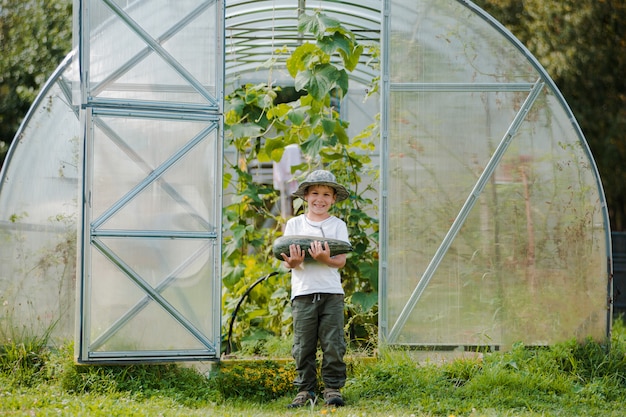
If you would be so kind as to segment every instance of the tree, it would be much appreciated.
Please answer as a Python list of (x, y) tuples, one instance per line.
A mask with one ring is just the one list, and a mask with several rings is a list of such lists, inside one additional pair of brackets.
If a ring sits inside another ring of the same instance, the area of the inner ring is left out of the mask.
[(571, 108), (585, 135), (595, 159), (603, 182), (612, 229), (617, 231), (626, 230), (626, 109), (626, 3), (622, 0), (562, 0), (556, 1), (534, 0), (476, 0), (478, 4), (506, 26), (539, 60), (556, 83)]
[(72, 40), (72, 0), (0, 0), (0, 95), (0, 166), (4, 159), (9, 145), (13, 139), (19, 126), (39, 91), (56, 67), (71, 50)]

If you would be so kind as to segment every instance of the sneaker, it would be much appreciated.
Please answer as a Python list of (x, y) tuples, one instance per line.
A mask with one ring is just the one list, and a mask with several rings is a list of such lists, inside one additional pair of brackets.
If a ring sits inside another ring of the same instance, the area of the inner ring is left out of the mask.
[(311, 401), (311, 403), (315, 403), (315, 393), (312, 391), (300, 391), (296, 396), (292, 402), (292, 403), (287, 406), (287, 408), (298, 408), (303, 406), (307, 404), (307, 402)]
[(335, 406), (339, 407), (340, 406), (344, 406), (345, 404), (339, 389), (327, 388), (323, 390), (323, 395), (326, 405)]

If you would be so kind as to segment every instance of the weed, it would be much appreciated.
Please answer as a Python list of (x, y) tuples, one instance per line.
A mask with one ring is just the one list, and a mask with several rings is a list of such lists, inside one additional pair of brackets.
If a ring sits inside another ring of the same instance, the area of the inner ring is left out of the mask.
[(268, 360), (262, 361), (248, 361), (222, 362), (212, 376), (212, 383), (220, 392), (224, 398), (244, 398), (249, 400), (264, 401), (273, 400), (294, 393), (293, 381), (295, 377), (295, 368), (292, 362), (284, 363)]
[(49, 355), (47, 344), (49, 336), (49, 331), (43, 337), (24, 337), (17, 340), (13, 339), (0, 347), (0, 372), (6, 375), (7, 379), (11, 384), (31, 386), (46, 379), (46, 370), (45, 365)]

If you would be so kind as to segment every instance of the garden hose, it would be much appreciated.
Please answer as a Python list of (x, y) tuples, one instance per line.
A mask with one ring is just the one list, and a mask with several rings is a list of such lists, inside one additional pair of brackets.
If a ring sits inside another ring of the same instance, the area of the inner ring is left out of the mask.
[(237, 313), (244, 300), (248, 295), (252, 289), (262, 282), (270, 277), (279, 274), (275, 271), (262, 277), (256, 280), (245, 292), (239, 300), (231, 316), (228, 334), (228, 345), (225, 353), (229, 355), (232, 351), (232, 334), (233, 328)]

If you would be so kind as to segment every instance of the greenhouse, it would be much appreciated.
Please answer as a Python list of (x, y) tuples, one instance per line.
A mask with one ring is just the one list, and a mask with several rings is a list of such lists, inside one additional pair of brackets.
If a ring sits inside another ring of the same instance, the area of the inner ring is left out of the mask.
[[(508, 349), (515, 343), (541, 347), (573, 338), (603, 340), (611, 333), (612, 263), (609, 223), (601, 181), (585, 139), (569, 107), (543, 67), (510, 32), (474, 4), (466, 0), (256, 1), (211, 0), (74, 0), (74, 49), (49, 79), (22, 123), (0, 175), (0, 340), (46, 335), (53, 341), (75, 340), (77, 360), (84, 363), (163, 360), (219, 360), (224, 336), (222, 285), (224, 208), (233, 197), (225, 185), (234, 174), (224, 160), (233, 158), (233, 150), (225, 144), (224, 98), (243, 86), (263, 83), (297, 89), (288, 64), (289, 53), (302, 44), (316, 41), (299, 28), (300, 16), (321, 13), (340, 22), (366, 49), (349, 74), (349, 90), (333, 108), (348, 122), (347, 135), (352, 138), (374, 123), (376, 136), (368, 182), (376, 205), (378, 258), (377, 283), (378, 344), (435, 349), (475, 348)], [(278, 165), (258, 163), (255, 179), (271, 184)], [(288, 200), (282, 200), (282, 215), (289, 216)]]

